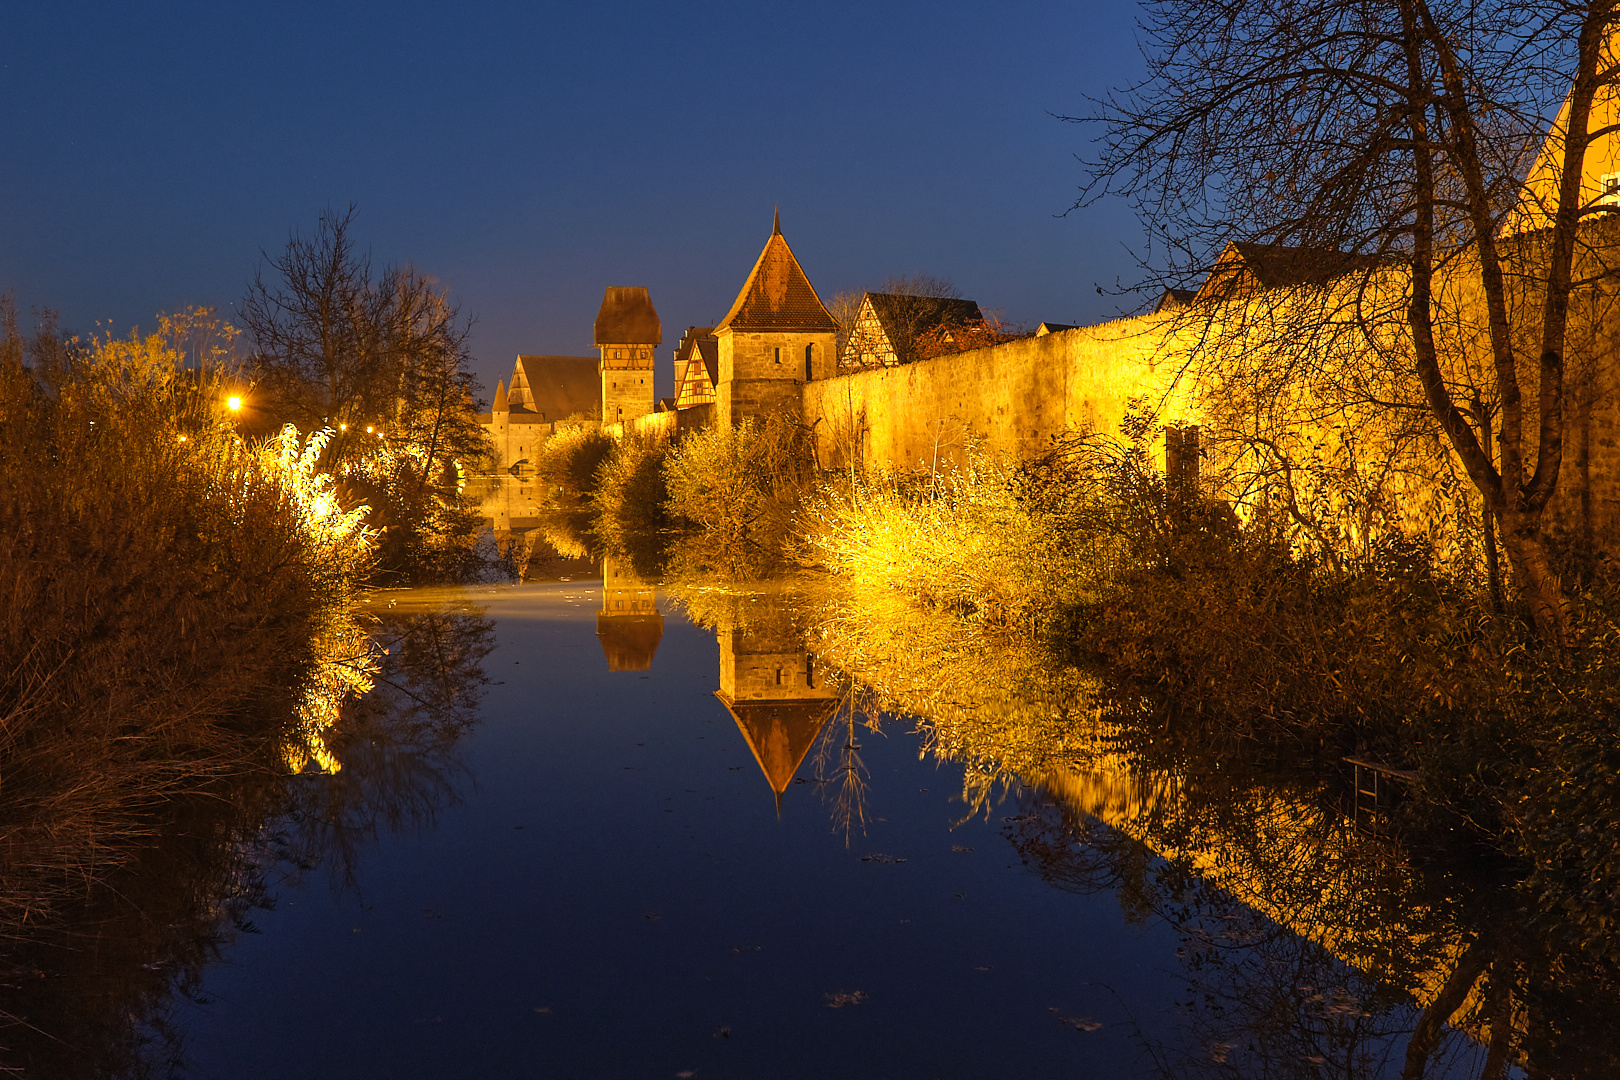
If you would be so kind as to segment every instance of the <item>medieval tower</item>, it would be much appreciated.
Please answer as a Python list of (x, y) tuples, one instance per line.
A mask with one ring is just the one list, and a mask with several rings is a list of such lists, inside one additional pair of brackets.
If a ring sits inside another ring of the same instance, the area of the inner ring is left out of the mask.
[(595, 339), (600, 355), (602, 422), (608, 424), (631, 421), (653, 412), (655, 404), (654, 367), (656, 348), (661, 342), (661, 324), (645, 287), (607, 287), (595, 324)]
[(808, 381), (828, 378), (835, 374), (837, 323), (823, 305), (781, 233), (778, 214), (771, 235), (731, 309), (714, 331), (718, 346), (717, 423), (734, 425), (746, 417), (783, 409), (799, 410), (801, 387)]

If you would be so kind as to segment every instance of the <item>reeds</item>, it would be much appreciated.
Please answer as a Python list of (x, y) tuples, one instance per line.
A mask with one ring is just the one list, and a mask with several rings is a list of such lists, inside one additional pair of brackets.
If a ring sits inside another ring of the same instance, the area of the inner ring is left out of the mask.
[(371, 657), (349, 608), (367, 563), (367, 540), (355, 513), (344, 513), (313, 463), (318, 451), (288, 433), (258, 449), (239, 440), (223, 403), (232, 386), (215, 347), (198, 367), (185, 367), (182, 343), (223, 330), (203, 312), (163, 319), (158, 333), (67, 350), (63, 366), (28, 365), (13, 326), (0, 343), (0, 883), (0, 921), (34, 918), (58, 896), (103, 876), (150, 827), (151, 810), (213, 776), (323, 753), (320, 735), (344, 694), (366, 685)]

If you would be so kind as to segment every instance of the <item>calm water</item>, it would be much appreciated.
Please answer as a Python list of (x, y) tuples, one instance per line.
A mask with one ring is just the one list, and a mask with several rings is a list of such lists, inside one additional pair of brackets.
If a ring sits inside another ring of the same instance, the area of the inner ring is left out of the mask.
[[(649, 670), (611, 671), (596, 632), (600, 589), (565, 583), (502, 589), (479, 597), (498, 629), (480, 727), (463, 743), (459, 800), (427, 827), (383, 837), (364, 851), (353, 888), (335, 890), (315, 878), (283, 895), (205, 980), (206, 1003), (184, 1019), (195, 1074), (210, 1077), (678, 1076), (947, 1076), (1128, 1074), (1140, 1055), (1130, 1020), (1165, 1010), (1178, 940), (1164, 925), (1128, 926), (1113, 898), (1059, 893), (1022, 867), (998, 812), (960, 823), (959, 779), (922, 760), (902, 724), (861, 740), (870, 775), (866, 835), (834, 833), (816, 783), (789, 784), (780, 806), (739, 727), (720, 700), (717, 636), (667, 612)], [(1103, 1026), (1083, 1032), (1056, 1020), (1052, 1011)]]
[[(962, 767), (922, 757), (912, 724), (891, 718), (880, 733), (853, 729), (868, 776), (864, 830), (837, 828), (835, 784), (818, 782), (815, 751), (794, 769), (779, 804), (766, 770), (782, 771), (782, 733), (749, 712), (751, 692), (776, 711), (826, 715), (771, 688), (803, 675), (779, 640), (753, 651), (672, 611), (599, 625), (602, 584), (568, 582), (482, 590), (471, 597), (496, 628), (480, 722), (460, 745), (447, 796), (420, 817), (361, 845), (345, 874), (322, 868), (281, 884), (274, 902), (207, 972), (196, 998), (176, 1014), (191, 1075), (206, 1077), (679, 1077), (1159, 1076), (1183, 1055), (1218, 1065), (1228, 1048), (1198, 1041), (1186, 933), (1101, 886), (1065, 889), (1026, 864), (1025, 824), (1051, 814), (1037, 794), (1012, 789), (974, 814), (961, 802)], [(396, 612), (438, 605), (438, 598), (396, 595)], [(842, 750), (850, 732), (836, 720), (821, 732)], [(715, 694), (723, 684), (752, 735)]]
[[(1039, 756), (1072, 727), (1063, 700), (1019, 698), (1018, 676), (975, 673), (966, 659), (931, 669), (912, 645), (915, 708), (952, 713), (954, 727), (924, 715), (851, 719), (856, 685), (816, 658), (817, 640), (768, 597), (688, 601), (710, 627), (610, 565), (607, 580), (378, 596), (384, 629), (402, 636), (384, 683), (354, 721), (337, 776), (305, 775), (250, 804), (234, 855), (162, 860), (130, 899), (142, 913), (91, 932), (104, 942), (154, 935), (90, 965), (76, 946), (57, 954), (34, 1018), (70, 1032), (100, 1022), (111, 1047), (123, 1016), (145, 1016), (149, 1061), (193, 1077), (901, 1077), (1396, 1076), (1417, 1015), (1409, 995), (1374, 982), (1203, 876), (1243, 862), (1244, 837), (1272, 837), (1253, 902), (1318, 938), (1336, 934), (1333, 911), (1288, 906), (1289, 881), (1323, 877), (1317, 844), (1282, 853), (1266, 815), (1213, 812), (1226, 847), (1178, 808), (1224, 805), (1188, 778), (1173, 798), (1144, 799), (1062, 770), (1037, 783)], [(1194, 852), (1174, 863), (1096, 819), (1117, 803)], [(1478, 1076), (1483, 1051), (1470, 1036), (1443, 1039), (1427, 1076)], [(1426, 935), (1397, 887), (1367, 934)], [(977, 682), (1002, 696), (999, 712), (960, 689)], [(1247, 791), (1243, 806), (1282, 807), (1283, 796)], [(1287, 820), (1331, 823), (1288, 802)], [(173, 838), (181, 850), (203, 829), (194, 820)], [(996, 754), (1026, 762), (1022, 773), (992, 764)], [(200, 953), (186, 918), (207, 929)]]

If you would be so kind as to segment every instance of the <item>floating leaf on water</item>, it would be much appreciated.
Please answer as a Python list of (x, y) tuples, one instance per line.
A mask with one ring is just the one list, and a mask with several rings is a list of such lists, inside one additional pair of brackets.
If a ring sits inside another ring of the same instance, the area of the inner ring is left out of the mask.
[(1087, 1017), (1070, 1017), (1060, 1014), (1056, 1007), (1051, 1007), (1049, 1010), (1059, 1022), (1078, 1031), (1087, 1032), (1099, 1030), (1105, 1025)]

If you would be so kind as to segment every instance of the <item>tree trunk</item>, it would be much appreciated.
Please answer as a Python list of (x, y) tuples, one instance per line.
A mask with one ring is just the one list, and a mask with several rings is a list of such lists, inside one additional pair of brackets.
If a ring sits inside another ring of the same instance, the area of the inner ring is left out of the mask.
[(1525, 512), (1509, 505), (1501, 510), (1501, 539), (1514, 572), (1515, 583), (1529, 607), (1539, 637), (1546, 643), (1560, 649), (1569, 645), (1569, 616), (1560, 580), (1551, 564), (1542, 535), (1540, 511)]
[(1428, 1060), (1439, 1042), (1444, 1026), (1464, 1003), (1472, 987), (1489, 966), (1491, 959), (1482, 937), (1474, 940), (1461, 955), (1456, 967), (1446, 980), (1436, 997), (1423, 1011), (1407, 1046), (1402, 1080), (1422, 1080)]

